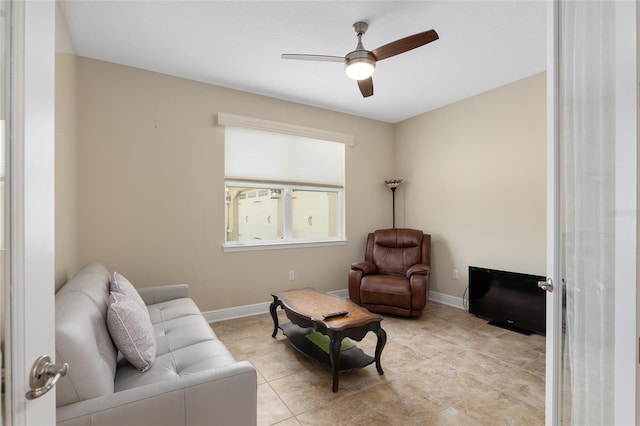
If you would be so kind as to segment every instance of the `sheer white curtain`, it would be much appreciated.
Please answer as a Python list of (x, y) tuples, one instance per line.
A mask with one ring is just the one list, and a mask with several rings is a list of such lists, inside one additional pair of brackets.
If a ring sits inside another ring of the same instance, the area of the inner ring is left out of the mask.
[(566, 318), (563, 348), (563, 368), (562, 423), (578, 425), (610, 425), (614, 423), (614, 300), (615, 166), (615, 3), (610, 1), (562, 1), (560, 7), (559, 103), (562, 181), (562, 210), (564, 246), (564, 276), (566, 287)]

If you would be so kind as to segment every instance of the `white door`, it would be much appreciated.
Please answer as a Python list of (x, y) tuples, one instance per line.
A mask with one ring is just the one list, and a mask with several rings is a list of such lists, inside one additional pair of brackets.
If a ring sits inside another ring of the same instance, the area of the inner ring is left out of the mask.
[(0, 14), (3, 29), (0, 42), (2, 53), (1, 85), (2, 119), (6, 124), (5, 139), (7, 143), (2, 167), (6, 172), (7, 196), (3, 197), (2, 211), (5, 216), (5, 236), (3, 250), (2, 274), (4, 287), (2, 303), (5, 329), (3, 347), (6, 376), (3, 421), (13, 425), (55, 425), (55, 389), (36, 399), (27, 400), (26, 395), (30, 388), (28, 377), (35, 360), (43, 354), (55, 359), (54, 312), (54, 118), (55, 1), (35, 1), (19, 2), (3, 0), (1, 4), (4, 13)]
[(583, 2), (561, 0), (549, 3), (548, 26), (548, 240), (547, 273), (554, 287), (547, 297), (547, 349), (546, 424), (638, 425), (636, 415), (636, 383), (638, 354), (637, 301), (637, 118), (637, 2), (607, 0)]

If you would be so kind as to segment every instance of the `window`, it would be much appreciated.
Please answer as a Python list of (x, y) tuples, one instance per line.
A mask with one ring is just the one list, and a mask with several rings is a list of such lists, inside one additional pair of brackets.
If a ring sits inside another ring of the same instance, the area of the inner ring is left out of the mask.
[(353, 145), (353, 138), (345, 135), (220, 113), (217, 121), (225, 127), (225, 250), (287, 247), (292, 245), (344, 244), (344, 181), (345, 143)]
[(244, 182), (226, 181), (226, 243), (235, 242), (245, 245), (250, 243), (307, 242), (329, 241), (340, 238), (342, 188), (307, 187), (295, 185), (273, 185)]

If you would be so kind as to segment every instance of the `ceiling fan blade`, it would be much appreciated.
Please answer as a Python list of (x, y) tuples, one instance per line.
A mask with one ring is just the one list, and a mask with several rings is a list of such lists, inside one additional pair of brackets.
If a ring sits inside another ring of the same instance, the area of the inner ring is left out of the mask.
[(371, 51), (378, 61), (403, 53), (437, 40), (439, 37), (435, 30), (431, 30), (416, 34), (400, 39), (385, 45)]
[(373, 95), (374, 90), (373, 89), (373, 84), (372, 77), (362, 80), (358, 80), (357, 82), (359, 87), (362, 94), (365, 98)]
[(318, 55), (296, 54), (282, 54), (281, 57), (283, 59), (302, 60), (313, 61), (338, 62), (344, 62), (345, 58), (337, 56)]

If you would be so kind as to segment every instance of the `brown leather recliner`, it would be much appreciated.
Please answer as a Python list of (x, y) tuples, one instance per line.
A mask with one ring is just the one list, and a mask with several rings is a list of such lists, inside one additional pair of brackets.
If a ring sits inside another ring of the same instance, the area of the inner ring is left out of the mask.
[(430, 268), (430, 244), (431, 236), (419, 230), (394, 228), (378, 230), (368, 235), (364, 262), (353, 263), (349, 272), (349, 297), (355, 303), (373, 312), (415, 317), (419, 317), (425, 307), (429, 288)]

